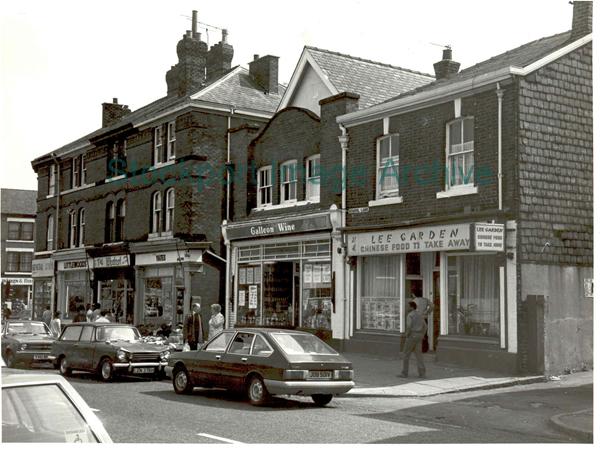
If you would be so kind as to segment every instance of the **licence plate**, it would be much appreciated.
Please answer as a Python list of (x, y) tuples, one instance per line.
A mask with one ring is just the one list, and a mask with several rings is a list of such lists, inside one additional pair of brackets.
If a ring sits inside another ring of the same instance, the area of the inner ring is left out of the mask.
[(44, 360), (48, 359), (48, 355), (44, 354), (34, 354), (33, 357), (34, 360)]
[(333, 376), (331, 371), (315, 371), (311, 370), (310, 372), (309, 370), (309, 378), (318, 379), (329, 379)]
[(150, 373), (154, 373), (155, 368), (134, 368), (133, 371), (133, 373), (141, 373), (145, 374)]

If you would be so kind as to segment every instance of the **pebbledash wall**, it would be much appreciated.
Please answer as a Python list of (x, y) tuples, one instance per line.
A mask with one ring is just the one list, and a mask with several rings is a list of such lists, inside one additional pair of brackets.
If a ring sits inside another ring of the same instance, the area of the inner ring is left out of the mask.
[(527, 357), (527, 331), (521, 326), (519, 340), (523, 355), (521, 369), (537, 367), (548, 373), (560, 373), (566, 370), (593, 366), (593, 217), (592, 213), (593, 195), (592, 50), (592, 42), (520, 80), (518, 109), (519, 131), (517, 138), (519, 147), (518, 178), (515, 182), (519, 187), (519, 213), (520, 305), (524, 306), (529, 297), (532, 302), (536, 295), (543, 313), (543, 359), (529, 361)]

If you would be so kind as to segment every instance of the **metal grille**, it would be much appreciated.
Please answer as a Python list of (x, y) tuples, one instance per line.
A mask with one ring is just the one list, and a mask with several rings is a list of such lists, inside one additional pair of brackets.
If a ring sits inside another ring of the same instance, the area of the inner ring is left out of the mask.
[(158, 353), (133, 353), (131, 356), (131, 361), (134, 362), (156, 362), (160, 360), (160, 354)]
[(27, 344), (27, 350), (38, 351), (49, 351), (51, 348), (51, 344), (47, 344), (38, 343), (34, 344)]

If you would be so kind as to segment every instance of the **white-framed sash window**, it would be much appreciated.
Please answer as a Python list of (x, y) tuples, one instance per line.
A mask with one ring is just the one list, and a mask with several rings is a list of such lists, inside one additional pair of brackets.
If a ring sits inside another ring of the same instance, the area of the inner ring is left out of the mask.
[(391, 134), (379, 138), (377, 141), (377, 199), (396, 197), (399, 195), (399, 158), (400, 142), (398, 134)]
[(297, 164), (296, 160), (283, 162), (280, 167), (280, 203), (292, 203), (297, 201)]
[(474, 121), (473, 117), (467, 117), (454, 120), (447, 124), (446, 166), (447, 173), (446, 182), (446, 189), (450, 190), (457, 187), (470, 186), (474, 186)]
[(263, 207), (272, 204), (272, 166), (267, 166), (259, 169), (257, 173), (257, 207)]
[(306, 200), (313, 202), (320, 202), (320, 154), (311, 156), (307, 159), (306, 164)]

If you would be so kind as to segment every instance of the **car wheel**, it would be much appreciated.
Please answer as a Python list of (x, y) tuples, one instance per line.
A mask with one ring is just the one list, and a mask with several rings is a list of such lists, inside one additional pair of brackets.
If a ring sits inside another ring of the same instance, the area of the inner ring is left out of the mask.
[(253, 376), (248, 383), (247, 395), (252, 405), (261, 405), (265, 403), (269, 400), (270, 396), (266, 388), (262, 379), (258, 376)]
[(72, 372), (70, 368), (68, 367), (68, 363), (66, 358), (67, 357), (63, 356), (59, 359), (58, 365), (59, 371), (61, 375), (66, 376), (70, 376)]
[(11, 367), (9, 368), (15, 367), (15, 358), (13, 353), (11, 352), (13, 351), (7, 351), (5, 354), (5, 360), (7, 367)]
[(191, 393), (194, 387), (192, 383), (188, 372), (185, 367), (179, 367), (175, 368), (172, 376), (172, 380), (174, 391), (178, 394), (186, 394)]
[(111, 381), (113, 379), (114, 373), (113, 366), (111, 361), (109, 358), (105, 358), (100, 362), (99, 374), (102, 381), (107, 382)]
[(315, 394), (311, 396), (314, 402), (319, 406), (324, 406), (331, 402), (333, 395), (331, 394)]

